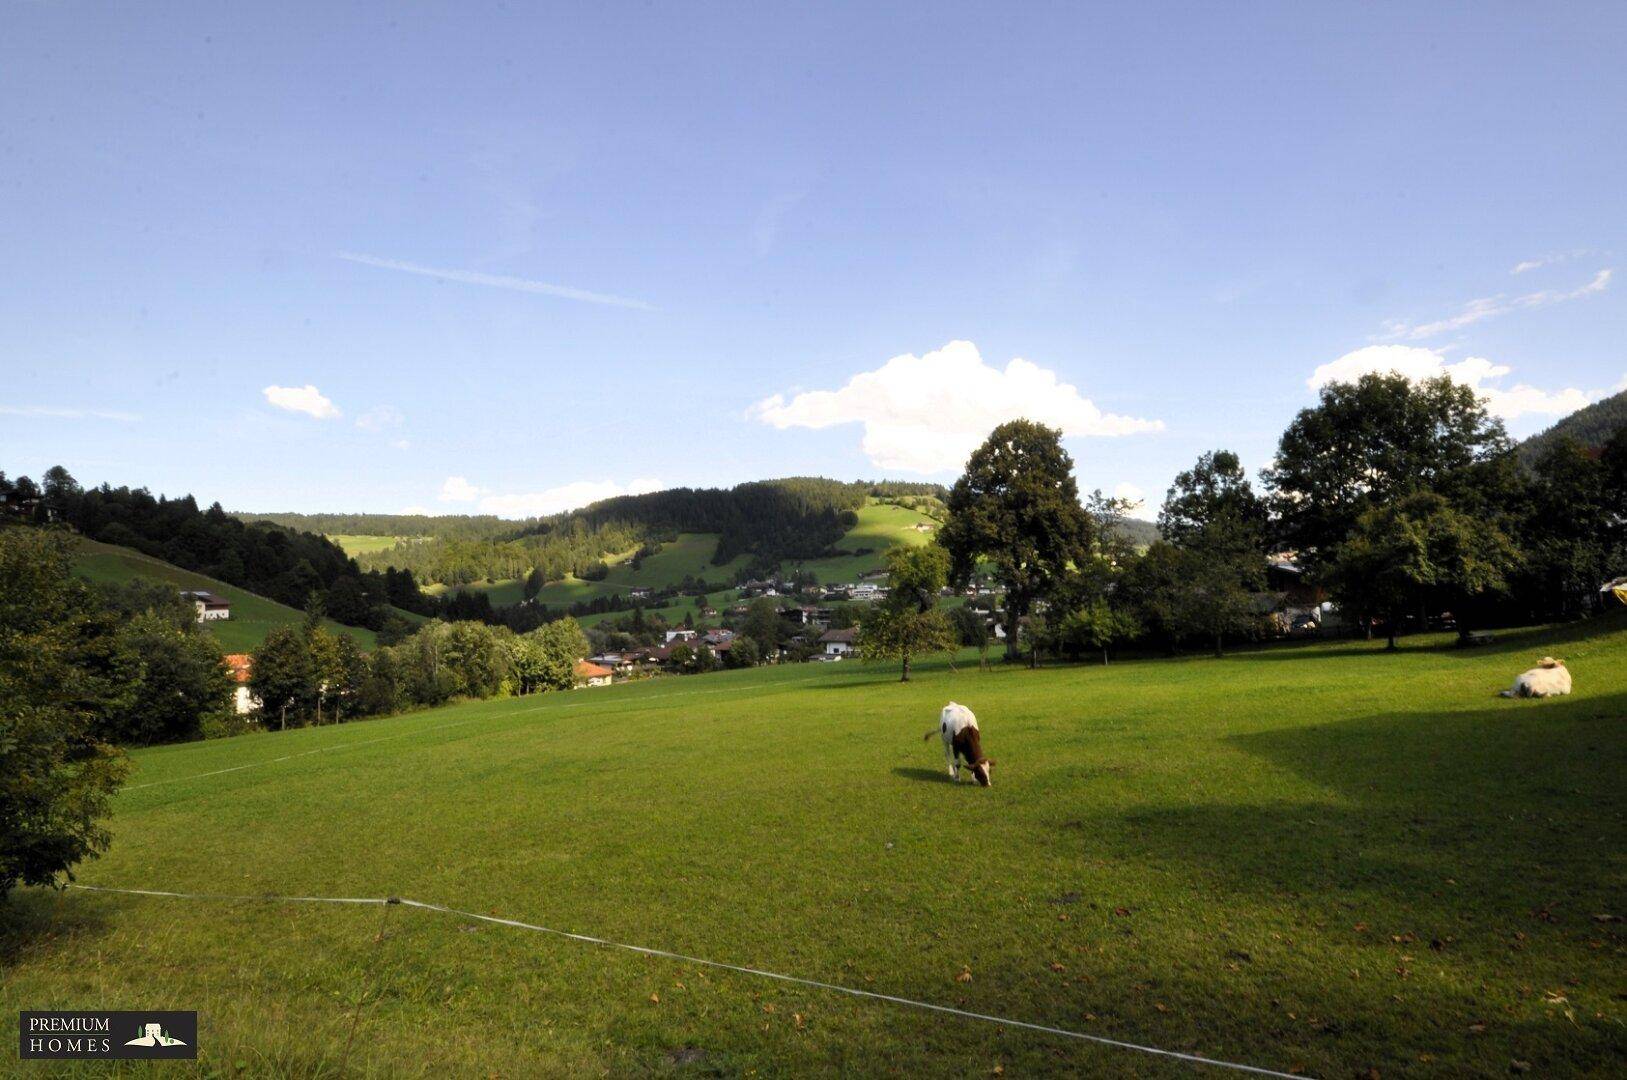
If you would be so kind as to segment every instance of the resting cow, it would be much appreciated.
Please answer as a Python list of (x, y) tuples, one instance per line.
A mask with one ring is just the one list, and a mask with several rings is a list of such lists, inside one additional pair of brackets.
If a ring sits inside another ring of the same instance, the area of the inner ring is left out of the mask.
[(1545, 656), (1535, 668), (1526, 671), (1517, 676), (1511, 688), (1500, 693), (1505, 697), (1544, 697), (1570, 694), (1572, 687), (1571, 676), (1563, 661)]
[(977, 720), (971, 710), (951, 701), (941, 712), (939, 728), (926, 732), (925, 739), (930, 739), (934, 733), (941, 734), (950, 776), (958, 784), (960, 764), (957, 758), (963, 759), (980, 786), (992, 786), (991, 772), (994, 761), (983, 756)]

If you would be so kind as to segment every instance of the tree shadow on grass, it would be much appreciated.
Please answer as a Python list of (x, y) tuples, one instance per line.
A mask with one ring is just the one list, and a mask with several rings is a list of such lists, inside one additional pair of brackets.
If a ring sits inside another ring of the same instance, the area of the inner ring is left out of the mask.
[(108, 919), (113, 907), (106, 897), (87, 893), (38, 888), (14, 890), (9, 897), (0, 899), (0, 970), (16, 966), (34, 947), (46, 947), (48, 943), (62, 937), (87, 935), (99, 938), (110, 931)]
[(1590, 926), (1593, 912), (1615, 910), (1626, 884), (1620, 861), (1614, 858), (1627, 816), (1627, 693), (1544, 701), (1501, 701), (1491, 708), (1459, 713), (1390, 713), (1230, 737), (1228, 742), (1331, 793), (1326, 799), (1275, 798), (1263, 782), (1260, 801), (1127, 810), (1067, 834), (1069, 842), (1106, 847), (1112, 856), (1186, 863), (1237, 892), (1289, 896), (1329, 892), (1408, 905), (1423, 917), (1446, 917), (1474, 907), (1509, 912), (1545, 911), (1578, 929)]

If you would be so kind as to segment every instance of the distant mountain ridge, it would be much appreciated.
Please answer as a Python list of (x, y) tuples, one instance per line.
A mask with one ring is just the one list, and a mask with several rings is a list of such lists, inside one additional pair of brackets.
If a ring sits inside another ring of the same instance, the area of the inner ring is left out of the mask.
[(1600, 447), (1618, 432), (1627, 427), (1627, 390), (1623, 390), (1566, 416), (1547, 429), (1521, 442), (1515, 449), (1521, 462), (1528, 466), (1534, 463), (1548, 447), (1565, 437), (1570, 437), (1585, 447), (1595, 449)]

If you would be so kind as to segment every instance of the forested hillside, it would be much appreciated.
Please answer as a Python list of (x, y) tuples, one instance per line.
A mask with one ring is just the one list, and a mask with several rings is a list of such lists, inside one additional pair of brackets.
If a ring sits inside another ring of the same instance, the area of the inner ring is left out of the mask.
[(1627, 428), (1627, 389), (1572, 413), (1544, 431), (1529, 438), (1517, 447), (1518, 456), (1524, 465), (1531, 466), (1540, 458), (1543, 452), (1563, 438), (1570, 437), (1585, 448), (1594, 449), (1601, 448), (1616, 433)]
[(788, 560), (816, 558), (827, 553), (855, 524), (857, 511), (872, 497), (895, 501), (931, 516), (942, 514), (944, 488), (935, 484), (885, 481), (842, 482), (820, 478), (788, 478), (746, 483), (730, 488), (681, 488), (605, 500), (576, 511), (541, 519), (509, 521), (488, 517), (338, 514), (238, 513), (240, 518), (347, 536), (365, 535), (401, 538), (394, 546), (357, 553), (357, 565), (369, 570), (406, 569), (424, 584), (460, 585), (528, 577), (535, 570), (547, 581), (601, 578), (615, 558), (647, 556), (683, 534), (710, 534), (718, 537), (710, 564), (720, 567), (746, 557), (745, 566), (763, 573)]
[(48, 470), (39, 486), (26, 476), (10, 481), (0, 472), (0, 490), (9, 505), (35, 522), (63, 524), (90, 539), (130, 549), (188, 571), (204, 574), (299, 610), (308, 607), (314, 594), (329, 617), (349, 625), (400, 632), (405, 623), (391, 605), (414, 611), (424, 604), (416, 582), (407, 572), (364, 572), (338, 546), (321, 536), (267, 523), (246, 523), (226, 513), (217, 503), (201, 511), (192, 495), (170, 498), (137, 488), (103, 486), (86, 490), (61, 466)]

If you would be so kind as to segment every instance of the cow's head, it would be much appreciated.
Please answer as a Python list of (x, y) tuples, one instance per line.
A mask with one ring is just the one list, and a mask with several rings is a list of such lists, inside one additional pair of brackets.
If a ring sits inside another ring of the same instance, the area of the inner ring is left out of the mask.
[(988, 787), (992, 785), (992, 768), (995, 764), (992, 759), (985, 759), (974, 764), (970, 768), (973, 775), (980, 786)]

